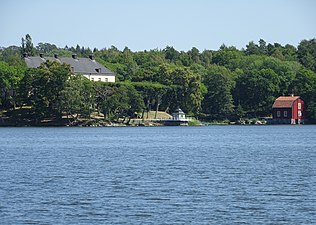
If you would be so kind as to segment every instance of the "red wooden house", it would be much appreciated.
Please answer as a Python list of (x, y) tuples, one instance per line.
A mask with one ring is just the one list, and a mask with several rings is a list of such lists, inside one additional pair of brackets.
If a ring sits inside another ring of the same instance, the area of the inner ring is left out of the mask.
[(272, 109), (273, 123), (282, 124), (300, 124), (304, 122), (304, 101), (299, 97), (301, 96), (279, 96), (275, 101), (272, 107)]

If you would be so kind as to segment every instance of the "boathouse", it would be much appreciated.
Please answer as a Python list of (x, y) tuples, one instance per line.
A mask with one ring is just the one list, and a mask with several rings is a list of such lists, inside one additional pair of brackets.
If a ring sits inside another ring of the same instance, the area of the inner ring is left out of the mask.
[(185, 114), (181, 109), (182, 108), (177, 108), (179, 109), (176, 109), (174, 113), (172, 113), (173, 120), (184, 120), (186, 119)]
[(301, 96), (295, 96), (291, 95), (293, 96), (281, 96), (276, 99), (272, 107), (272, 113), (273, 121), (271, 121), (275, 124), (300, 124), (304, 122), (304, 101), (299, 97)]
[(179, 108), (177, 108), (173, 114), (172, 112), (172, 119), (166, 120), (164, 120), (164, 125), (169, 126), (187, 126), (188, 124), (189, 119), (187, 118), (186, 117), (185, 113)]

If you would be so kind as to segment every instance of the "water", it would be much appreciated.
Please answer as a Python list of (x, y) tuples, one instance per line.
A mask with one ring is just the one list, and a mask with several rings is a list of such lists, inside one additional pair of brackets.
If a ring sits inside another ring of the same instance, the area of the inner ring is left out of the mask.
[(0, 224), (311, 224), (316, 223), (316, 126), (212, 126), (206, 127), (76, 128), (0, 128)]

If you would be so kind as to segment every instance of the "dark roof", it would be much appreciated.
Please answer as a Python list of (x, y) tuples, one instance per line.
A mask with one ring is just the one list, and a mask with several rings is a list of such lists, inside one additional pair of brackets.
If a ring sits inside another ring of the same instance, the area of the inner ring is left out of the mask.
[(174, 113), (177, 114), (184, 114), (184, 113), (181, 108), (177, 108)]
[(87, 58), (80, 58), (62, 57), (58, 58), (52, 57), (44, 57), (37, 56), (33, 57), (26, 57), (24, 58), (26, 63), (28, 67), (32, 68), (36, 68), (40, 66), (41, 64), (47, 60), (52, 61), (57, 61), (57, 62), (69, 64), (73, 69), (74, 74), (75, 73), (86, 74), (91, 74), (106, 75), (115, 76), (115, 74), (111, 71), (93, 59)]
[(301, 97), (299, 96), (281, 96), (277, 98), (274, 103), (272, 107), (273, 108), (290, 108), (292, 107), (294, 102)]

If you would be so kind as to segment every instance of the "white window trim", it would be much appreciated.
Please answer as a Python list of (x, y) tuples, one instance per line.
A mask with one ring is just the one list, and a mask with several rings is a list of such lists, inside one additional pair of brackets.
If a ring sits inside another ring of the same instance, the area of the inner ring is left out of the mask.
[(277, 117), (280, 117), (281, 115), (281, 113), (278, 109), (277, 113)]

